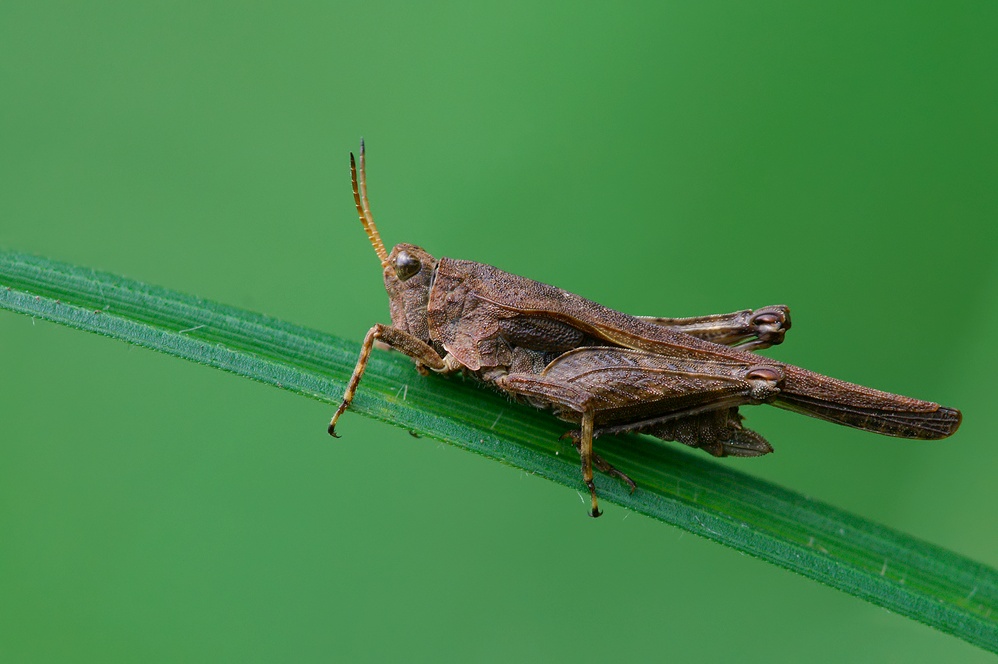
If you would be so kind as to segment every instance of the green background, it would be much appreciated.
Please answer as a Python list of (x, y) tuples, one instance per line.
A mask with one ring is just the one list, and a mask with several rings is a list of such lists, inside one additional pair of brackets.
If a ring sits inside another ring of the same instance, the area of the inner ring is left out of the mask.
[[(347, 152), (367, 138), (372, 205), (386, 243), (414, 241), (435, 254), (477, 260), (557, 285), (630, 313), (681, 316), (787, 303), (795, 318), (787, 343), (769, 355), (835, 376), (960, 407), (966, 422), (954, 439), (933, 444), (887, 439), (772, 409), (751, 409), (747, 417), (778, 449), (766, 459), (722, 461), (997, 566), (998, 448), (992, 428), (998, 318), (998, 5), (992, 2), (846, 4), (801, 7), (798, 3), (506, 3), (215, 3), (1, 3), (0, 8), (0, 246), (70, 261), (278, 316), (359, 341), (371, 323), (389, 321), (377, 261), (356, 219), (348, 183)], [(343, 417), (339, 442), (325, 436), (329, 407), (205, 368), (23, 317), (1, 314), (0, 333), (0, 656), (3, 661), (121, 661), (538, 660), (990, 661), (992, 656), (927, 627), (611, 504), (601, 520), (588, 519), (579, 496), (559, 486), (356, 415)]]

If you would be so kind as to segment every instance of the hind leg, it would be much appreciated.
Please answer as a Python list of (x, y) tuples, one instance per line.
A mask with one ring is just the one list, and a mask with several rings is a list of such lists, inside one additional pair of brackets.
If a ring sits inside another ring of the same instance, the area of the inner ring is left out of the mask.
[(638, 317), (647, 322), (667, 327), (711, 342), (738, 347), (742, 350), (752, 351), (759, 350), (782, 343), (786, 332), (791, 326), (789, 308), (784, 305), (773, 305), (754, 310), (745, 310), (731, 313), (685, 318)]

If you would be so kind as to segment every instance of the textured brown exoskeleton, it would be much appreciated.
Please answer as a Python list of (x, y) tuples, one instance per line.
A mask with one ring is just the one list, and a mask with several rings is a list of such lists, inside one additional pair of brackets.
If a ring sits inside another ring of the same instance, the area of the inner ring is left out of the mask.
[(384, 283), (390, 299), (391, 326), (377, 324), (366, 334), (357, 365), (327, 430), (333, 436), (338, 418), (349, 407), (376, 339), (412, 357), (423, 374), (462, 372), (492, 385), (523, 402), (553, 411), (560, 418), (580, 426), (569, 433), (581, 455), (582, 477), (591, 494), (591, 516), (600, 516), (593, 476), (593, 466), (628, 483), (634, 491), (634, 483), (593, 452), (593, 438), (603, 435), (637, 431), (705, 450), (715, 456), (759, 456), (773, 451), (767, 440), (743, 426), (739, 406), (766, 403), (860, 429), (903, 438), (941, 439), (954, 433), (962, 420), (960, 411), (842, 381), (750, 353), (780, 343), (790, 326), (789, 309), (781, 305), (697, 318), (676, 319), (629, 316), (565, 291), (476, 262), (445, 258), (435, 259), (417, 245), (399, 244), (388, 254), (376, 229), (367, 199), (364, 148), (361, 142), (359, 183), (354, 154), (350, 154), (353, 191), (358, 214), (383, 267)]

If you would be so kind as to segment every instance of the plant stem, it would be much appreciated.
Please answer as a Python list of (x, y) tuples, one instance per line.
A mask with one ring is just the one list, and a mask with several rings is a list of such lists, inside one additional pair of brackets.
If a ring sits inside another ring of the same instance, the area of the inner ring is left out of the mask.
[[(602, 498), (742, 551), (920, 621), (986, 649), (998, 651), (998, 571), (943, 549), (669, 445), (631, 435), (599, 441), (600, 454), (635, 480), (640, 488), (632, 494), (618, 481), (598, 476), (597, 483)], [(101, 334), (231, 372), (328, 403), (338, 403), (357, 356), (359, 345), (285, 322), (104, 273), (21, 254), (0, 252), (0, 308)], [(548, 414), (509, 403), (505, 398), (465, 380), (420, 377), (406, 357), (374, 352), (352, 410), (537, 474), (576, 490), (582, 487), (577, 458), (570, 443), (558, 440), (565, 427)]]

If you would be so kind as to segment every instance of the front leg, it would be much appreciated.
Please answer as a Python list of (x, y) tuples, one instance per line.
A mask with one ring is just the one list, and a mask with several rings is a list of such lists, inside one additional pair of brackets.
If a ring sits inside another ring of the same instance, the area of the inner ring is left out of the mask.
[(641, 320), (673, 329), (711, 342), (738, 347), (742, 350), (752, 351), (764, 349), (782, 342), (786, 332), (791, 326), (789, 308), (784, 305), (773, 305), (754, 310), (746, 310), (725, 314), (718, 314), (698, 317), (682, 318), (649, 317), (639, 316)]
[(430, 346), (421, 340), (397, 328), (377, 323), (369, 330), (364, 339), (357, 364), (348, 383), (341, 403), (329, 423), (328, 434), (338, 437), (335, 431), (336, 422), (352, 401), (358, 384), (366, 368), (372, 348), (377, 340), (404, 353), (415, 360), (418, 367), (422, 366), (441, 373), (447, 373), (457, 370), (461, 365), (449, 353), (444, 359)]

